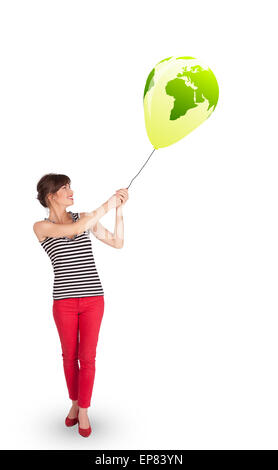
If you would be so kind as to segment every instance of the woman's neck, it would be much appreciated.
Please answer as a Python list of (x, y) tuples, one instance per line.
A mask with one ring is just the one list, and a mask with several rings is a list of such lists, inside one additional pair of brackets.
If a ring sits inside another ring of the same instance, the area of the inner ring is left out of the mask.
[[(54, 223), (61, 224), (65, 224), (72, 220), (72, 218), (71, 213), (68, 213), (66, 210), (60, 213), (61, 212), (56, 212), (53, 210), (52, 209), (49, 213), (48, 219), (52, 222)], [(72, 211), (68, 211), (70, 212)]]

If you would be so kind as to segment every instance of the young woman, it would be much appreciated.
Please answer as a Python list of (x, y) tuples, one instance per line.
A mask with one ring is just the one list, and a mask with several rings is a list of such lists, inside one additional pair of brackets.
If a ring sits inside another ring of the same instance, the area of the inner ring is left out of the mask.
[[(65, 420), (66, 426), (72, 426), (78, 422), (78, 429), (80, 434), (85, 437), (89, 436), (92, 431), (86, 409), (90, 406), (95, 374), (95, 359), (99, 332), (104, 310), (104, 293), (95, 264), (90, 237), (90, 230), (97, 239), (114, 248), (122, 248), (124, 240), (122, 207), (128, 199), (128, 190), (124, 188), (119, 190), (99, 207), (91, 212), (78, 213), (65, 210), (74, 203), (70, 179), (67, 175), (50, 173), (43, 176), (37, 184), (37, 198), (42, 206), (49, 209), (49, 217), (34, 223), (33, 229), (41, 245), (50, 258), (54, 271), (53, 302), (53, 316), (58, 332), (61, 344), (64, 371), (69, 397), (72, 401), (72, 406)], [(98, 220), (114, 207), (116, 211), (114, 234), (106, 229)]]

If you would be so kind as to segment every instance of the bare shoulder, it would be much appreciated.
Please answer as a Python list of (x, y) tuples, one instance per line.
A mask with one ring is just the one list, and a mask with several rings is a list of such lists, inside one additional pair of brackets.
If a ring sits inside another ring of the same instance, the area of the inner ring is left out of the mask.
[(45, 220), (40, 220), (42, 221), (38, 221), (33, 224), (33, 230), (39, 241), (43, 241), (41, 240), (45, 238), (46, 237), (42, 235), (42, 231), (43, 227), (44, 226), (46, 222)]

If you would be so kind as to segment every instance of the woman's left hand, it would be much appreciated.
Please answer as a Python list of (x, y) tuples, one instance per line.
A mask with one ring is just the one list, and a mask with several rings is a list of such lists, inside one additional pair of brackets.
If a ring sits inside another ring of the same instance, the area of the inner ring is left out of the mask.
[(121, 188), (123, 189), (116, 190), (116, 194), (119, 198), (120, 197), (122, 203), (120, 207), (125, 204), (129, 197), (128, 193), (128, 189), (126, 188)]

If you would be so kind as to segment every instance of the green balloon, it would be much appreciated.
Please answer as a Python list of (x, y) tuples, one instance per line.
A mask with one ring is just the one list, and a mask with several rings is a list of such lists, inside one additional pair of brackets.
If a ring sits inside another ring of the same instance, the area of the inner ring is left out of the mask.
[(212, 113), (217, 105), (219, 94), (219, 89), (217, 81), (212, 71), (204, 64), (195, 58), (191, 57), (170, 57), (158, 62), (149, 75), (146, 82), (143, 99), (145, 120), (146, 128), (148, 136), (152, 144), (156, 149), (168, 146), (176, 142), (186, 136), (208, 118)]

